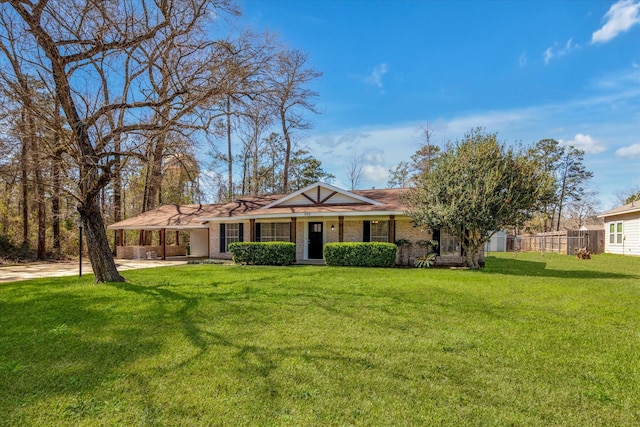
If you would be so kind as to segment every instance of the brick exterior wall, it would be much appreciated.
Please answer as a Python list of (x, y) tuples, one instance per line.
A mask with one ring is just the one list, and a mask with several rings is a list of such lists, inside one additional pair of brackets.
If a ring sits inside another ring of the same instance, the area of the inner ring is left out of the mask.
[(406, 219), (396, 220), (396, 241), (403, 239), (407, 240), (411, 243), (400, 249), (399, 247), (398, 255), (396, 261), (397, 264), (412, 265), (414, 261), (417, 257), (425, 255), (425, 250), (415, 243), (418, 241), (423, 240), (428, 240), (432, 239), (432, 233), (429, 231), (426, 232), (421, 230), (420, 227), (414, 227), (412, 220)]
[[(425, 255), (425, 249), (416, 244), (417, 241), (432, 239), (432, 233), (428, 231), (422, 231), (420, 227), (414, 227), (411, 219), (401, 217), (395, 219), (395, 240), (405, 239), (412, 243), (401, 249), (399, 247), (396, 264), (411, 265), (417, 257)], [(343, 242), (362, 242), (363, 236), (363, 219), (350, 219), (346, 217), (343, 223)], [(210, 240), (210, 258), (221, 259), (231, 259), (231, 253), (220, 253), (220, 223), (211, 223), (209, 236)], [(308, 222), (298, 218), (296, 229), (296, 261), (304, 260), (304, 254), (307, 243), (305, 239), (305, 231), (308, 227)], [(325, 234), (325, 244), (329, 242), (337, 242), (339, 238), (339, 219), (335, 218), (322, 220)], [(437, 258), (436, 265), (463, 265), (467, 262), (463, 256), (451, 255)], [(250, 240), (250, 222), (245, 220), (243, 231), (244, 242)], [(484, 262), (484, 253), (481, 253), (481, 262)], [(330, 230), (333, 223), (334, 231)]]
[[(232, 259), (232, 253), (220, 253), (220, 223), (215, 223), (211, 222), (210, 225), (210, 231), (209, 235), (210, 243), (209, 247), (210, 253), (209, 257), (215, 259)], [(249, 221), (237, 221), (236, 223), (243, 223), (243, 241), (248, 242), (250, 239), (250, 225)]]
[(343, 241), (348, 242), (362, 242), (363, 236), (363, 220), (347, 220), (345, 217), (344, 224), (344, 232)]
[(296, 260), (304, 260), (304, 248), (306, 244), (304, 237), (304, 228), (307, 227), (307, 223), (297, 220), (296, 227)]

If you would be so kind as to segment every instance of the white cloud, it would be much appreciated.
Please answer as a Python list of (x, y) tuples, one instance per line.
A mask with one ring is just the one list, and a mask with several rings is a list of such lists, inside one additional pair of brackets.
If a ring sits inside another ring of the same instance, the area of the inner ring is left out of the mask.
[(635, 25), (640, 23), (640, 3), (635, 0), (621, 0), (612, 5), (608, 12), (605, 14), (606, 22), (599, 30), (595, 31), (592, 35), (591, 43), (605, 43), (611, 40), (621, 33), (626, 31)]
[(381, 165), (365, 165), (363, 168), (363, 177), (368, 181), (375, 183), (381, 183), (386, 184), (388, 176), (388, 168)]
[(578, 50), (581, 46), (578, 44), (573, 43), (573, 38), (569, 38), (567, 42), (563, 46), (556, 42), (550, 47), (545, 50), (543, 54), (545, 64), (548, 64), (553, 57), (561, 57), (567, 55), (577, 48)]
[(523, 52), (520, 56), (518, 62), (520, 67), (525, 67), (527, 64), (527, 57), (525, 52)]
[(382, 78), (388, 71), (388, 66), (385, 62), (380, 64), (376, 65), (370, 74), (364, 77), (363, 81), (368, 84), (376, 86), (382, 89), (383, 85)]
[(603, 152), (606, 148), (605, 145), (596, 140), (589, 135), (586, 135), (578, 133), (572, 140), (562, 142), (564, 145), (571, 146), (584, 151), (585, 153), (594, 154)]
[(619, 157), (632, 158), (640, 158), (640, 143), (636, 143), (638, 144), (633, 144), (629, 146), (623, 147), (617, 150), (616, 149), (615, 155)]

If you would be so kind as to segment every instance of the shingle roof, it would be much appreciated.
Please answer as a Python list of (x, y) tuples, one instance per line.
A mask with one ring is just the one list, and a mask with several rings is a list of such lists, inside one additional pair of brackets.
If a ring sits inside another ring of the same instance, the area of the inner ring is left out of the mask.
[(183, 205), (165, 205), (158, 208), (110, 225), (107, 229), (133, 229), (186, 228), (202, 228), (206, 227), (203, 223), (202, 217), (230, 217), (254, 210), (282, 197), (282, 195), (276, 196), (265, 196), (243, 197), (227, 204), (205, 204)]
[(619, 215), (623, 214), (636, 212), (640, 212), (640, 201), (636, 201), (613, 209), (600, 214), (598, 217), (603, 217)]
[(408, 189), (374, 189), (350, 191), (350, 192), (377, 201), (381, 205), (361, 204), (331, 204), (275, 207), (266, 209), (260, 209), (285, 196), (282, 195), (262, 196), (252, 196), (242, 197), (232, 202), (224, 204), (172, 205), (166, 205), (131, 218), (112, 224), (107, 228), (112, 230), (123, 229), (154, 229), (167, 228), (171, 229), (206, 228), (205, 219), (211, 220), (238, 217), (280, 216), (306, 214), (316, 214), (321, 215), (329, 213), (342, 214), (354, 213), (369, 214), (392, 212), (403, 212), (405, 208), (402, 203), (401, 196)]

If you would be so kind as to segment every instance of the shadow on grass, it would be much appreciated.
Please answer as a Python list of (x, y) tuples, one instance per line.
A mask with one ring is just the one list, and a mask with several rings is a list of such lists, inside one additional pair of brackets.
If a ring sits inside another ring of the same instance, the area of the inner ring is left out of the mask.
[[(36, 401), (49, 399), (54, 395), (80, 395), (100, 388), (105, 382), (118, 379), (121, 368), (141, 358), (155, 355), (160, 349), (160, 345), (143, 326), (129, 325), (126, 329), (114, 324), (107, 310), (91, 308), (110, 303), (106, 297), (53, 291), (45, 292), (32, 292), (33, 286), (14, 287), (11, 300), (4, 298), (0, 315), (0, 323), (4, 324), (0, 339), (0, 422), (11, 413), (18, 413)], [(81, 416), (86, 408), (79, 403), (55, 408), (63, 418)]]
[(182, 326), (185, 336), (201, 353), (205, 351), (207, 347), (206, 341), (202, 339), (200, 331), (196, 325), (190, 313), (197, 308), (199, 298), (189, 297), (170, 290), (165, 288), (166, 283), (152, 286), (142, 286), (127, 282), (110, 283), (110, 285), (118, 289), (156, 298), (160, 297), (160, 303), (162, 306), (162, 300), (178, 302), (183, 304), (181, 308), (177, 311), (177, 316)]
[(583, 269), (569, 270), (563, 270), (547, 268), (547, 262), (543, 260), (537, 261), (523, 260), (515, 258), (505, 258), (487, 257), (487, 268), (482, 272), (488, 274), (501, 274), (519, 276), (546, 277), (565, 278), (592, 279), (633, 279), (640, 278), (640, 276), (635, 274), (626, 274)]

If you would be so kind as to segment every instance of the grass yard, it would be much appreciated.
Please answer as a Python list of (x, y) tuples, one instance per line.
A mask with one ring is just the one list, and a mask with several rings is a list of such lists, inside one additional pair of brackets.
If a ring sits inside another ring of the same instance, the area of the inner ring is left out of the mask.
[(418, 269), (370, 269), (309, 266), (273, 267), (194, 265), (123, 272), (127, 284), (92, 285), (92, 277), (38, 280), (0, 285), (0, 425), (87, 425), (222, 425), (337, 425), (500, 425), (539, 426), (640, 425), (640, 258), (601, 255), (587, 261), (551, 254), (499, 254), (488, 258), (485, 271)]

